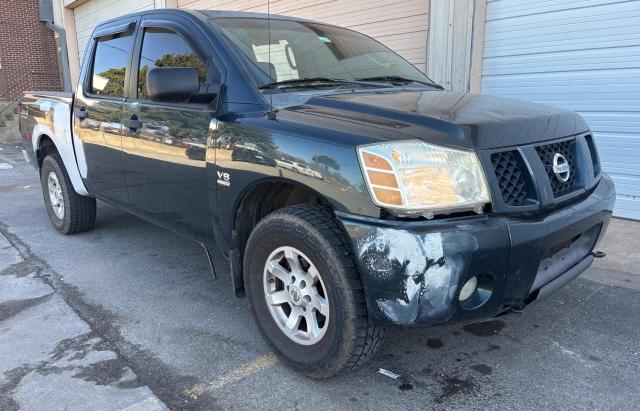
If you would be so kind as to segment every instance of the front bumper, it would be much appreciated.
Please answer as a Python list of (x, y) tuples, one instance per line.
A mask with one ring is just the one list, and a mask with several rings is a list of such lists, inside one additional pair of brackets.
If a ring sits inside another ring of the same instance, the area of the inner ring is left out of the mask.
[[(512, 216), (488, 215), (415, 222), (378, 220), (341, 213), (337, 213), (351, 240), (366, 294), (370, 320), (376, 325), (425, 325), (458, 322), (490, 318), (512, 309), (519, 310), (536, 300), (550, 295), (588, 268), (593, 261), (592, 250), (606, 231), (615, 201), (615, 190), (611, 178), (603, 173), (601, 180), (589, 195), (577, 201), (546, 213)], [(462, 285), (475, 275), (478, 280), (478, 288), (472, 296), (463, 302), (458, 301)]]

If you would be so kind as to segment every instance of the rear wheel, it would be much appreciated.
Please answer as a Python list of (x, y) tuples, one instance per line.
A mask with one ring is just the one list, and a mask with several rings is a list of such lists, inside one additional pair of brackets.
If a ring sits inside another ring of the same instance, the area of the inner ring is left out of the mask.
[(256, 227), (249, 238), (244, 257), (244, 278), (247, 295), (254, 315), (261, 331), (274, 350), (288, 366), (305, 375), (316, 378), (328, 378), (353, 369), (371, 357), (382, 341), (384, 330), (369, 324), (362, 285), (349, 244), (332, 211), (326, 207), (315, 205), (300, 205), (281, 209), (265, 217)]
[(61, 158), (58, 153), (53, 153), (46, 156), (43, 161), (40, 174), (44, 200), (50, 220), (56, 229), (63, 234), (74, 234), (92, 229), (95, 225), (96, 213), (96, 202), (95, 198), (80, 195), (74, 190)]

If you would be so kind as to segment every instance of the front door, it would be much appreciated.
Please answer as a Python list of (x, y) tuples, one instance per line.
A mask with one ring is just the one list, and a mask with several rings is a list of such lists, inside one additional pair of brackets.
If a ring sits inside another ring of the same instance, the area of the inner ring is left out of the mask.
[(122, 127), (121, 123), (129, 58), (132, 52), (134, 35), (133, 26), (124, 26), (128, 31), (113, 33), (94, 39), (91, 47), (87, 47), (91, 55), (85, 72), (83, 72), (84, 81), (79, 86), (74, 104), (74, 120), (76, 136), (81, 140), (84, 157), (80, 169), (89, 192), (100, 198), (120, 204), (128, 204), (122, 147)]
[(196, 69), (201, 83), (207, 83), (207, 69), (205, 59), (194, 52), (193, 48), (179, 32), (146, 26), (142, 31), (136, 49), (140, 51), (136, 86), (132, 88), (132, 94), (125, 105), (123, 116), (124, 131), (123, 140), (128, 191), (132, 206), (136, 212), (164, 226), (206, 243), (212, 241), (212, 227), (207, 180), (207, 142), (209, 129), (214, 113), (207, 105), (194, 103), (172, 104), (154, 102), (148, 99), (145, 84), (147, 71), (156, 67), (192, 67)]

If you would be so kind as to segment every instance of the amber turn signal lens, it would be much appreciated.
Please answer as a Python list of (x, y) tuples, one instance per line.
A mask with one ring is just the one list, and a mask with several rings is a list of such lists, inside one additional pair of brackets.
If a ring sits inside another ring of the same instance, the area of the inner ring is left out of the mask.
[(396, 178), (394, 174), (375, 171), (371, 170), (366, 170), (371, 184), (379, 186), (398, 188), (398, 183)]
[(391, 171), (392, 169), (391, 165), (383, 158), (379, 156), (367, 152), (363, 152), (363, 158), (365, 167)]
[(402, 200), (400, 192), (396, 190), (385, 189), (376, 187), (373, 187), (373, 191), (375, 196), (379, 202), (389, 205), (393, 205), (400, 206), (402, 205)]

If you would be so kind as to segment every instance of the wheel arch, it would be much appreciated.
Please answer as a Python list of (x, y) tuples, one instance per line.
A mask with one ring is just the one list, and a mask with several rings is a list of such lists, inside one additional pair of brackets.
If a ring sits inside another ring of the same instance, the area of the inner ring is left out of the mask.
[(42, 163), (45, 157), (49, 154), (53, 152), (59, 152), (52, 138), (47, 134), (41, 134), (36, 138), (35, 151), (39, 170), (42, 168)]
[(89, 195), (79, 171), (73, 145), (70, 134), (67, 138), (56, 133), (45, 124), (39, 123), (34, 128), (32, 134), (32, 139), (33, 149), (37, 159), (39, 168), (41, 168), (42, 162), (45, 156), (53, 150), (58, 152), (70, 177), (74, 189), (78, 194), (86, 196)]
[(270, 178), (257, 181), (245, 188), (237, 198), (232, 209), (230, 262), (233, 285), (236, 296), (244, 296), (244, 284), (242, 276), (242, 263), (247, 242), (255, 226), (267, 215), (277, 210), (288, 206), (300, 204), (320, 204), (335, 209), (335, 205), (319, 192), (308, 186), (297, 181), (280, 178)]

